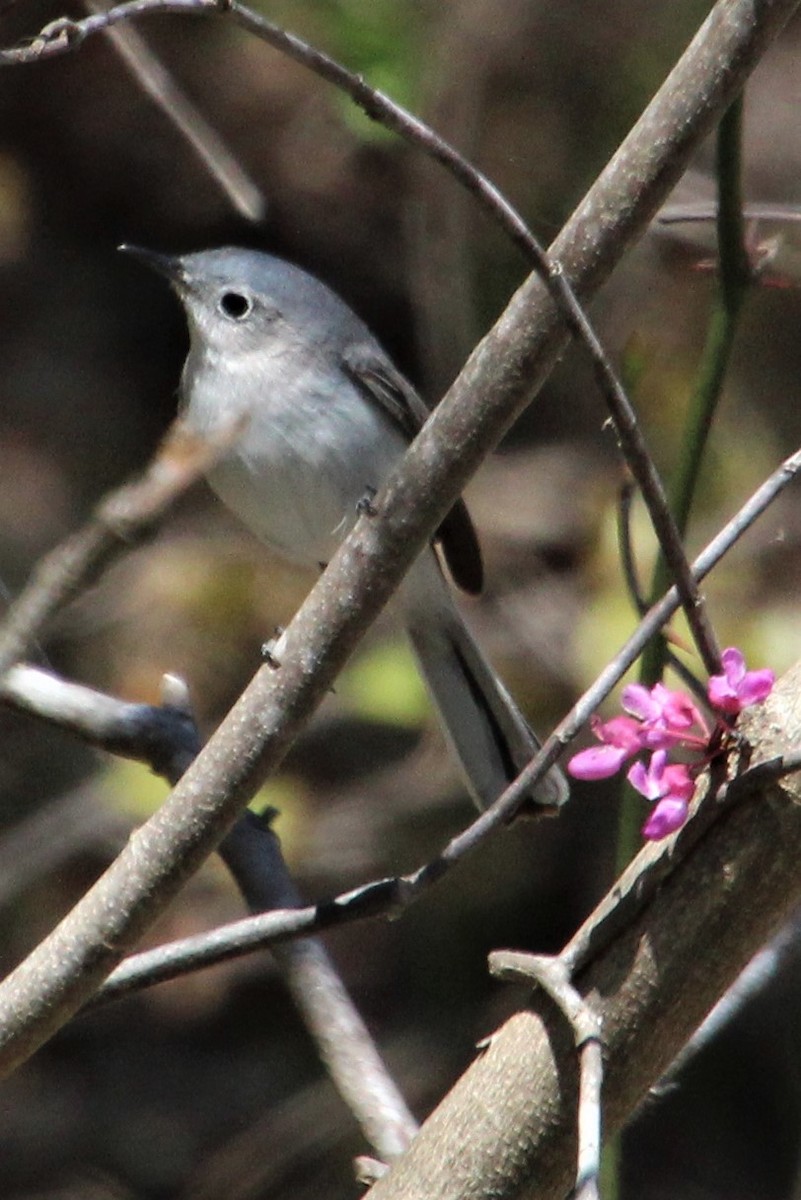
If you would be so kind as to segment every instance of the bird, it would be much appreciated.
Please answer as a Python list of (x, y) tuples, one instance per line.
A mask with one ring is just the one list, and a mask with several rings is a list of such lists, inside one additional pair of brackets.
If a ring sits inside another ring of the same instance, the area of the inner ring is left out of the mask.
[[(354, 523), (366, 496), (375, 494), (430, 414), (425, 402), (395, 366), (362, 319), (327, 284), (286, 260), (259, 250), (223, 247), (173, 257), (127, 244), (120, 247), (166, 278), (184, 306), (191, 343), (179, 388), (179, 411), (190, 432), (207, 438), (241, 420), (243, 433), (207, 474), (211, 487), (240, 520), (280, 557), (306, 566), (323, 568)], [(470, 796), (482, 811), (494, 802), (536, 753), (540, 744), (511, 695), (478, 646), (455, 603), (434, 545), (438, 546), (453, 582), (469, 595), (482, 591), (483, 569), (478, 538), (464, 501), (457, 500), (398, 588), (395, 605)], [(526, 801), (552, 809), (563, 804), (569, 791), (562, 772), (554, 766), (535, 786)]]

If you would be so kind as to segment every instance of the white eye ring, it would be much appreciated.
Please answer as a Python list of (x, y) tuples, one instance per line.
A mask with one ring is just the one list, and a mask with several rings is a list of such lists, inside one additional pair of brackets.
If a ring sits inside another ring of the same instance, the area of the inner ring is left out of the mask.
[(253, 301), (248, 295), (240, 291), (226, 290), (219, 296), (218, 307), (221, 313), (230, 320), (241, 321), (249, 316), (253, 308)]

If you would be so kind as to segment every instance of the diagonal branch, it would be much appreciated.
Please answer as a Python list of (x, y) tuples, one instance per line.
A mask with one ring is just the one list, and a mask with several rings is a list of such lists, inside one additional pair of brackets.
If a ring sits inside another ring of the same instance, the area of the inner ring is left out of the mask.
[(572, 335), (582, 343), (590, 355), (596, 381), (608, 407), (622, 453), (642, 493), (665, 560), (678, 587), (688, 624), (708, 672), (720, 671), (719, 648), (704, 613), (704, 603), (692, 577), (678, 526), (671, 512), (667, 494), (628, 396), (557, 257), (547, 254), (521, 216), (490, 180), (429, 126), (324, 53), (243, 5), (239, 0), (230, 0), (230, 12), (236, 22), (345, 92), (371, 118), (380, 122), (443, 166), (472, 195), (491, 218), (497, 222), (531, 264)]
[[(343, 923), (383, 915), (395, 915), (482, 843), (498, 825), (508, 820), (516, 802), (527, 793), (533, 778), (542, 775), (555, 754), (549, 752), (562, 740), (569, 741), (620, 679), (647, 643), (679, 607), (675, 589), (644, 618), (634, 635), (590, 689), (583, 695), (533, 762), (488, 811), (479, 815), (469, 827), (450, 841), (439, 856), (408, 876), (378, 880), (326, 902), (291, 912), (276, 912), (203, 935), (167, 945), (129, 957), (115, 970), (97, 994), (104, 1000), (254, 949), (305, 933), (320, 931)], [(801, 450), (766, 481), (702, 553), (693, 567), (699, 583), (731, 546), (801, 469)], [(756, 776), (764, 786), (801, 767), (801, 760), (785, 753), (774, 762), (755, 766), (737, 782), (739, 786)], [(573, 941), (571, 968), (578, 971), (590, 955), (589, 938), (582, 943)], [(638, 878), (638, 893), (641, 899), (646, 885), (642, 877)], [(593, 927), (593, 949), (597, 949), (598, 931)], [(612, 902), (616, 907), (620, 897), (615, 890)]]
[[(376, 916), (395, 916), (475, 849), (501, 824), (507, 822), (534, 778), (542, 775), (555, 747), (570, 740), (617, 683), (646, 644), (679, 607), (675, 589), (645, 616), (636, 632), (570, 712), (541, 752), (496, 803), (447, 844), (439, 856), (410, 875), (378, 880), (318, 904), (243, 920), (203, 935), (164, 945), (125, 959), (101, 988), (96, 998), (106, 1000), (250, 951), (309, 933)], [(91, 692), (85, 702), (100, 709), (92, 721), (93, 739), (133, 757), (143, 757), (139, 746), (143, 724), (151, 747), (155, 736), (160, 746), (163, 740), (176, 746), (178, 755), (185, 753), (182, 726), (164, 725), (163, 710), (150, 710), (146, 722), (134, 707)], [(0, 698), (22, 710), (63, 721), (64, 703), (60, 695), (66, 690), (72, 714), (70, 727), (87, 736), (81, 714), (84, 689), (58, 681), (39, 669), (19, 666), (10, 672), (0, 690)], [(694, 563), (694, 575), (699, 583), (801, 469), (801, 450), (782, 465), (743, 506)], [(738, 781), (738, 788), (756, 780), (761, 787), (801, 768), (801, 759), (784, 754), (778, 760), (752, 767)], [(571, 969), (580, 969), (590, 952), (589, 944), (573, 944)], [(646, 887), (642, 877), (637, 884), (640, 899)], [(98, 719), (103, 725), (102, 739), (98, 737)], [(597, 931), (593, 936), (593, 949), (597, 949)]]
[[(271, 947), (283, 977), (335, 1087), (358, 1122), (370, 1146), (386, 1161), (391, 1161), (408, 1148), (417, 1131), (417, 1125), (381, 1056), (322, 941), (308, 936)], [(303, 902), (285, 864), (279, 840), (270, 827), (270, 821), (246, 810), (220, 845), (220, 852), (253, 912), (300, 908)]]
[[(798, 775), (716, 811), (715, 790), (709, 794), (711, 822), (685, 854), (681, 835), (644, 849), (559, 957), (567, 965), (584, 964), (572, 981), (600, 1019), (607, 1053), (604, 1087), (604, 1122), (610, 1134), (624, 1122), (755, 951), (801, 901), (801, 878), (796, 868), (801, 847), (801, 785)], [(503, 1200), (562, 1200), (569, 1192), (575, 1167), (576, 1064), (564, 1025), (536, 995), (529, 1006), (506, 1022), (422, 1128), (407, 1154), (371, 1192), (371, 1200), (454, 1200), (465, 1195)], [(766, 704), (755, 711), (744, 729), (757, 755), (769, 760), (801, 743), (798, 701), (801, 663), (781, 680)], [(618, 923), (613, 915), (622, 895), (628, 897), (633, 909)]]
[[(235, 0), (220, 0), (219, 11), (228, 12), (237, 24), (342, 90), (365, 112), (444, 167), (465, 188), (492, 219), (496, 221), (532, 265), (570, 333), (585, 345), (592, 361), (595, 377), (609, 410), (622, 452), (642, 492), (662, 553), (680, 592), (687, 622), (708, 672), (720, 670), (718, 646), (704, 612), (704, 601), (694, 584), (679, 530), (668, 503), (667, 494), (630, 401), (595, 332), (558, 257), (548, 255), (520, 215), (494, 184), (433, 129), (387, 96), (323, 52)], [(0, 62), (28, 62), (77, 47), (88, 37), (105, 27), (89, 18), (80, 21), (62, 20), (51, 23), (27, 49), (0, 51)], [(134, 0), (107, 11), (108, 24), (149, 14), (174, 11), (175, 0)], [(209, 0), (184, 0), (189, 11), (206, 12)]]

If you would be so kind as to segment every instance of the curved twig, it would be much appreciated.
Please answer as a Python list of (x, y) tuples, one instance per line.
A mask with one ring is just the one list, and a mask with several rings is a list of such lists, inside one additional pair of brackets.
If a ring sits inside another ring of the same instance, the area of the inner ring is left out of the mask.
[(76, 48), (88, 37), (120, 21), (155, 13), (180, 12), (200, 14), (211, 11), (228, 13), (237, 24), (311, 70), (347, 94), (372, 119), (380, 122), (443, 166), (471, 193), (482, 208), (499, 224), (532, 265), (571, 334), (585, 346), (591, 358), (596, 379), (608, 407), (623, 454), (641, 490), (662, 551), (680, 591), (687, 621), (705, 666), (711, 674), (720, 667), (716, 643), (705, 616), (704, 600), (695, 587), (679, 531), (668, 504), (666, 492), (630, 401), (558, 258), (547, 252), (499, 189), (431, 128), (386, 95), (318, 49), (235, 0), (131, 0), (114, 8), (79, 21), (64, 18), (49, 24), (29, 46), (0, 52), (0, 64), (26, 63)]

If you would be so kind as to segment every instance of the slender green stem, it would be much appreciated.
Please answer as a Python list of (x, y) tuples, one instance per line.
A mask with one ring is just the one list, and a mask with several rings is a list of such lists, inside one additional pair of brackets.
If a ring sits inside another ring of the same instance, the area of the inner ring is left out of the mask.
[[(700, 473), (701, 465), (731, 355), (738, 318), (751, 277), (743, 226), (741, 186), (742, 98), (737, 98), (720, 121), (717, 140), (717, 171), (718, 193), (717, 233), (719, 264), (715, 298), (696, 383), (690, 402), (679, 461), (669, 492), (670, 503), (680, 535), (684, 538)], [(642, 816), (642, 799), (629, 784), (624, 784), (618, 821), (616, 864), (618, 874), (628, 865), (639, 847)], [(605, 1145), (600, 1183), (605, 1200), (617, 1200), (620, 1194), (621, 1142), (620, 1133)], [(641, 660), (640, 680), (649, 687), (662, 678), (667, 658), (667, 643), (662, 635), (652, 638)], [(657, 601), (673, 582), (664, 555), (660, 552), (654, 569), (648, 606)]]
[(604, 1143), (601, 1160), (600, 1179), (600, 1194), (604, 1200), (618, 1200), (620, 1193), (621, 1161), (621, 1152), (622, 1134), (618, 1134)]
[[(670, 491), (671, 506), (680, 532), (685, 534), (712, 423), (720, 397), (733, 346), (737, 322), (751, 278), (742, 213), (741, 179), (742, 101), (739, 97), (721, 119), (717, 141), (718, 212), (717, 229), (719, 264), (714, 304), (695, 388), (691, 397), (679, 460)], [(643, 657), (641, 679), (648, 687), (661, 678), (665, 664), (665, 640), (660, 636), (652, 642)], [(660, 552), (653, 574), (649, 603), (663, 594), (672, 581), (664, 557)]]
[[(741, 151), (743, 106), (741, 97), (732, 104), (720, 122), (717, 140), (717, 165), (718, 199), (717, 232), (719, 263), (714, 303), (695, 387), (691, 397), (678, 465), (669, 492), (671, 506), (681, 535), (685, 535), (707, 442), (731, 356), (737, 321), (751, 277), (742, 216), (741, 175)], [(640, 841), (639, 828), (642, 818), (642, 800), (629, 785), (624, 785), (619, 818), (616, 864), (620, 872), (634, 856)], [(660, 635), (650, 642), (643, 656), (640, 673), (641, 682), (650, 687), (663, 676), (667, 655), (666, 640)], [(648, 602), (649, 607), (670, 587), (672, 580), (664, 557), (660, 552), (655, 566)]]

